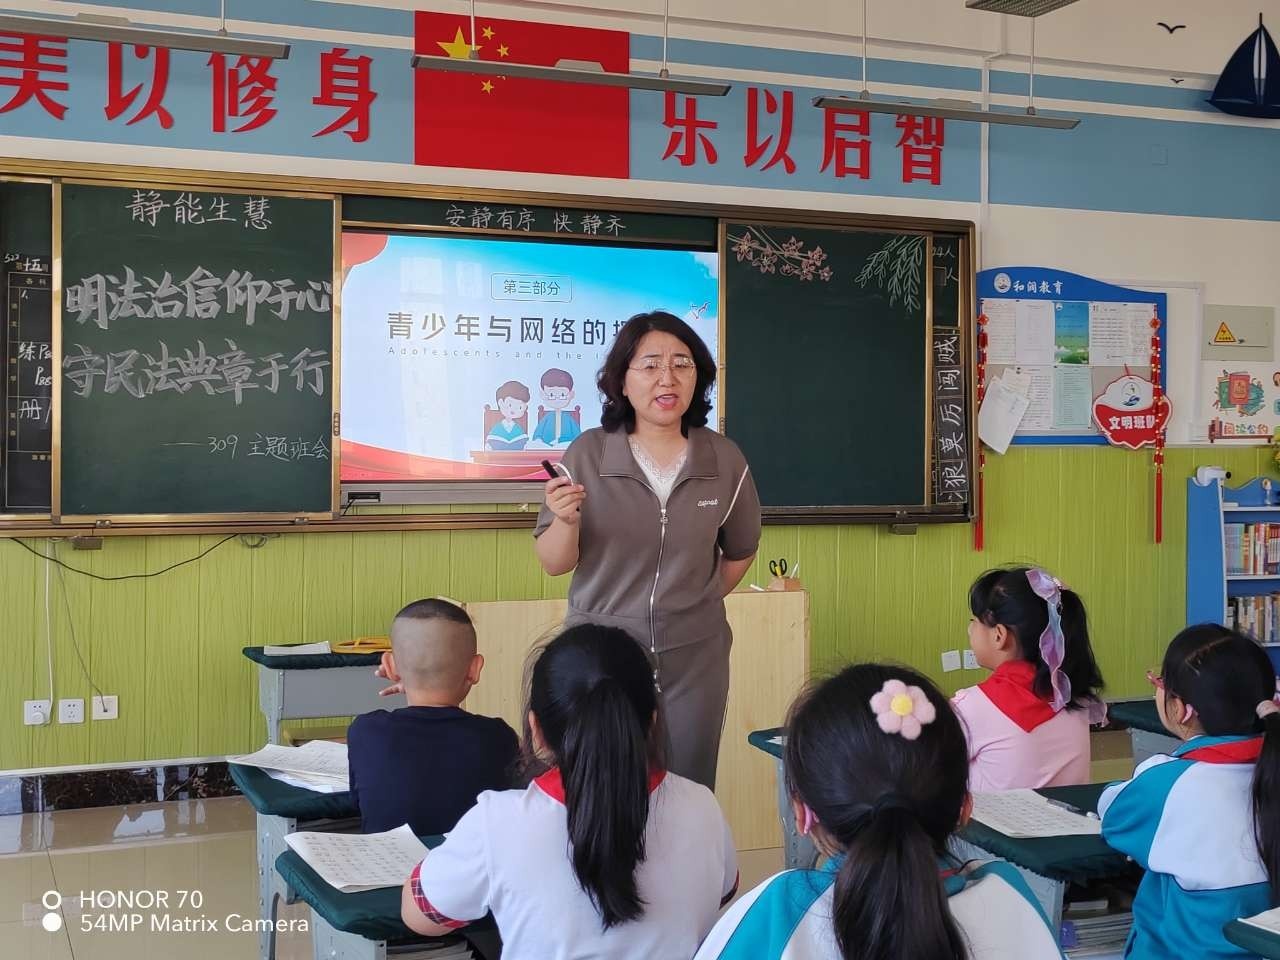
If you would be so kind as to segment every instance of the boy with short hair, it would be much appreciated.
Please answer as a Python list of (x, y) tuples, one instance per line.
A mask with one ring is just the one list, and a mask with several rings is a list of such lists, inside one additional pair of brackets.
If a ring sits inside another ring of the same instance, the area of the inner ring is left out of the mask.
[(403, 687), (409, 706), (392, 711), (377, 710), (355, 718), (348, 731), (349, 777), (352, 797), (361, 811), (362, 830), (367, 833), (387, 831), (407, 822), (417, 835), (434, 835), (449, 832), (482, 791), (509, 789), (518, 747), (517, 736), (503, 720), (470, 714), (458, 707), (481, 676), (484, 660), (477, 652), (475, 628), (465, 610), (445, 600), (431, 599), (412, 602), (397, 614), (390, 631), (392, 650), (384, 653), (381, 673)]

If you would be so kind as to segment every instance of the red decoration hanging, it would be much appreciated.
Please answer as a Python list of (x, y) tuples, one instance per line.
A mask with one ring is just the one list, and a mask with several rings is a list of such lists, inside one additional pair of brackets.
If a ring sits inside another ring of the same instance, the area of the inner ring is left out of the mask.
[[(1165, 422), (1159, 422), (1157, 428), (1153, 450), (1153, 460), (1155, 476), (1154, 502), (1154, 540), (1156, 544), (1162, 543), (1163, 533), (1163, 470), (1166, 429)], [(1149, 324), (1152, 330), (1151, 345), (1151, 377), (1154, 401), (1157, 409), (1163, 404), (1163, 394), (1161, 373), (1162, 363), (1162, 352), (1159, 335), (1160, 321), (1157, 309), (1153, 304), (1153, 315)]]

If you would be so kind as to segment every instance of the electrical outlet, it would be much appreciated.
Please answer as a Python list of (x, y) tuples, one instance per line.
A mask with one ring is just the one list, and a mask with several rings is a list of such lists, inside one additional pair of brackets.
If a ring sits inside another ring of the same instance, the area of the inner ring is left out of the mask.
[(951, 650), (942, 653), (942, 668), (944, 672), (951, 672), (961, 669), (961, 660), (959, 651), (955, 650)]
[(44, 725), (50, 722), (51, 716), (51, 701), (47, 699), (41, 700), (28, 700), (23, 702), (23, 709), (24, 725)]
[(106, 720), (114, 720), (118, 718), (118, 697), (114, 695), (107, 695), (99, 696), (95, 695), (91, 698), (92, 710), (92, 717), (93, 721)]
[(58, 723), (63, 724), (78, 724), (84, 722), (84, 699), (59, 699), (58, 704)]
[(963, 651), (963, 665), (965, 670), (974, 670), (979, 669), (979, 665), (976, 659), (976, 655), (972, 649), (967, 649)]

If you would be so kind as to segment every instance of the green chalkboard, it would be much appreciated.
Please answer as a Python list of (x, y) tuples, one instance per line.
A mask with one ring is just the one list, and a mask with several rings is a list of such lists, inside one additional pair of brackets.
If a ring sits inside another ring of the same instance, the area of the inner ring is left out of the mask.
[(928, 441), (930, 323), (926, 320), (930, 238), (924, 234), (823, 227), (726, 223), (724, 259), (725, 429), (747, 455), (765, 508), (780, 512), (893, 512), (891, 508), (926, 508), (931, 470)]
[(61, 188), (62, 295), (60, 515), (328, 514), (333, 508), (334, 403), (333, 278), (334, 209), (332, 200), (203, 190), (192, 191), (66, 183)]
[(50, 183), (0, 181), (0, 302), (3, 315), (3, 334), (0, 338), (0, 368), (4, 373), (4, 389), (0, 402), (5, 429), (0, 451), (0, 514), (45, 514), (51, 511), (52, 412), (53, 355), (52, 350), (52, 187)]

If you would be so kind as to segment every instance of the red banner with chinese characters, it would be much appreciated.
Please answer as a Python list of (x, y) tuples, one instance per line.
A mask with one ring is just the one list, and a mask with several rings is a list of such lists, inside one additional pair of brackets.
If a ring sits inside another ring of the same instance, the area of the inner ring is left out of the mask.
[[(554, 66), (561, 60), (598, 61), (607, 72), (628, 73), (630, 65), (630, 36), (627, 32), (478, 17), (475, 22), (477, 57), (495, 64), (494, 75), (415, 70), (415, 163), (426, 165), (619, 178), (629, 177), (629, 90), (621, 88), (503, 77), (501, 62)], [(470, 45), (470, 20), (462, 15), (418, 11), (415, 15), (415, 53), (466, 59)]]

